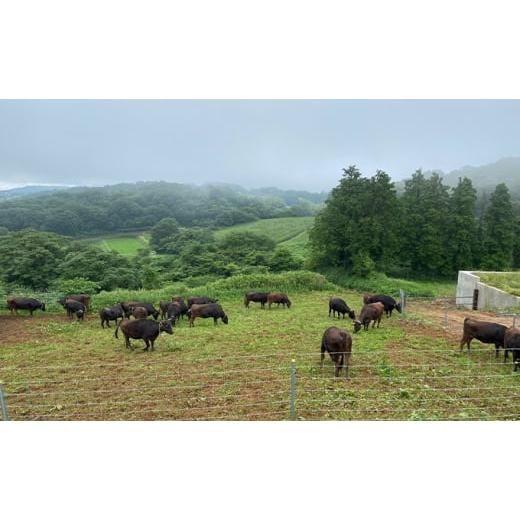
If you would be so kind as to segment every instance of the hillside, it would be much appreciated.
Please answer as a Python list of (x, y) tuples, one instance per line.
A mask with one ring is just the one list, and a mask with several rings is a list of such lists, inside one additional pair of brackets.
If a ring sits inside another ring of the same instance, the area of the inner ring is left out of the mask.
[(83, 237), (148, 229), (163, 218), (174, 217), (183, 227), (225, 227), (254, 221), (260, 219), (313, 215), (318, 207), (312, 194), (307, 195), (313, 200), (303, 199), (305, 192), (298, 192), (299, 198), (292, 191), (285, 197), (275, 193), (255, 193), (230, 185), (205, 185), (201, 186), (164, 182), (140, 182), (91, 188), (74, 188), (33, 196), (0, 201), (0, 226), (15, 231), (30, 227), (42, 231), (49, 231), (72, 237)]

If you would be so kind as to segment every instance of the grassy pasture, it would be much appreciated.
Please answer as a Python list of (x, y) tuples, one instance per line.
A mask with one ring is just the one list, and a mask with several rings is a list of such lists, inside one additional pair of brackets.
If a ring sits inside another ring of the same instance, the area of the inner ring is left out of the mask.
[[(319, 350), (322, 333), (328, 326), (335, 325), (352, 330), (351, 321), (328, 318), (328, 300), (332, 290), (292, 292), (293, 308), (262, 310), (257, 303), (245, 310), (240, 295), (223, 292), (220, 300), (230, 319), (229, 325), (214, 326), (211, 320), (197, 320), (191, 329), (184, 320), (175, 328), (173, 336), (162, 334), (156, 342), (156, 352), (143, 352), (141, 341), (134, 341), (136, 351), (125, 351), (122, 338), (114, 339), (113, 330), (101, 329), (96, 315), (90, 315), (84, 323), (70, 322), (61, 314), (39, 314), (33, 318), (0, 315), (3, 333), (0, 339), (0, 379), (6, 385), (8, 406), (13, 419), (41, 420), (92, 419), (253, 419), (283, 420), (289, 418), (289, 391), (291, 359), (295, 359), (297, 376), (296, 413), (300, 420), (333, 419), (394, 419), (411, 420), (520, 418), (520, 373), (513, 375), (510, 364), (495, 361), (493, 348), (475, 342), (472, 354), (459, 354), (460, 322), (444, 331), (442, 327), (442, 311), (429, 304), (411, 302), (407, 315), (384, 319), (381, 328), (355, 334), (350, 379), (334, 378), (332, 363), (327, 356), (323, 372), (319, 367)], [(361, 299), (360, 293), (340, 290), (340, 294), (358, 313)]]
[(502, 290), (516, 296), (520, 296), (520, 272), (511, 272), (495, 273), (477, 272), (478, 276), (480, 276), (482, 282), (491, 286)]
[(125, 256), (135, 256), (140, 248), (146, 247), (148, 244), (148, 237), (147, 233), (142, 232), (140, 233), (135, 233), (111, 235), (107, 235), (99, 237), (86, 239), (84, 241), (97, 246), (106, 251), (113, 251), (121, 254)]

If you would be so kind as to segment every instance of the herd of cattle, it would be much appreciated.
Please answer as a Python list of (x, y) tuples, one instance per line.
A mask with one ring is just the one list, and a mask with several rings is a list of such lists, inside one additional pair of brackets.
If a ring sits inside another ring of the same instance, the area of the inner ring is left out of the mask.
[[(142, 339), (145, 344), (145, 350), (154, 350), (154, 343), (161, 332), (173, 335), (173, 327), (178, 320), (187, 317), (189, 326), (193, 327), (196, 318), (213, 318), (215, 326), (219, 319), (227, 325), (229, 320), (218, 300), (207, 297), (190, 297), (186, 301), (180, 296), (174, 296), (169, 300), (160, 302), (158, 310), (152, 303), (133, 301), (118, 302), (114, 306), (102, 308), (99, 312), (102, 327), (110, 327), (110, 320), (116, 323), (115, 336), (118, 337), (119, 329), (123, 333), (126, 347), (133, 350), (130, 339)], [(520, 364), (520, 328), (506, 326), (501, 324), (466, 318), (463, 325), (463, 336), (460, 343), (460, 351), (466, 345), (469, 351), (473, 339), (489, 344), (494, 344), (497, 359), (500, 347), (504, 349), (504, 362), (511, 351), (515, 372)], [(345, 315), (353, 321), (353, 331), (356, 333), (363, 329), (367, 332), (371, 323), (379, 328), (383, 315), (391, 318), (393, 310), (402, 313), (401, 305), (390, 296), (381, 294), (364, 294), (363, 305), (357, 319), (354, 311), (342, 298), (332, 297), (329, 301), (329, 316), (345, 319)], [(333, 326), (326, 329), (323, 335), (321, 345), (321, 366), (327, 352), (335, 365), (335, 373), (338, 377), (343, 367), (347, 378), (352, 350), (353, 340), (351, 334), (346, 330)], [(91, 310), (91, 297), (86, 294), (70, 294), (57, 300), (71, 319), (76, 318), (82, 322), (86, 313)], [(247, 292), (244, 298), (244, 306), (248, 309), (251, 302), (260, 303), (263, 309), (267, 303), (269, 310), (274, 303), (290, 309), (292, 303), (285, 293)], [(35, 310), (45, 311), (45, 304), (33, 298), (15, 297), (7, 299), (8, 309), (16, 314), (19, 309), (28, 310), (32, 316)]]

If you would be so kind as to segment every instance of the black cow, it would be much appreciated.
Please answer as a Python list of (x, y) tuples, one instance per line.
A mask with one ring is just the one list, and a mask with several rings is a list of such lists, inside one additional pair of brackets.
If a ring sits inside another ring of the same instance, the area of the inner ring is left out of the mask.
[(181, 312), (180, 317), (182, 318), (187, 315), (188, 310), (188, 306), (184, 300), (183, 297), (177, 296), (171, 298), (172, 303), (176, 303), (179, 305)]
[(7, 305), (12, 315), (13, 312), (17, 314), (19, 309), (24, 310), (29, 310), (31, 317), (34, 311), (38, 309), (45, 311), (45, 304), (36, 299), (32, 298), (18, 297), (13, 297), (8, 299), (7, 300)]
[(508, 356), (509, 351), (511, 351), (513, 360), (514, 368), (515, 373), (520, 365), (520, 328), (512, 327), (507, 329), (504, 335), (504, 344), (505, 354), (504, 359), (506, 360)]
[(208, 297), (204, 296), (205, 297), (192, 297), (188, 298), (187, 305), (190, 309), (192, 305), (197, 304), (197, 305), (206, 304), (217, 303), (219, 299), (212, 299)]
[(329, 301), (329, 312), (328, 314), (330, 318), (331, 312), (334, 318), (336, 313), (337, 313), (339, 319), (341, 313), (344, 319), (346, 313), (350, 319), (355, 319), (355, 312), (348, 307), (347, 303), (343, 299), (335, 297), (331, 297)]
[(214, 325), (217, 325), (217, 320), (220, 318), (223, 323), (228, 324), (228, 318), (220, 305), (215, 303), (211, 303), (209, 304), (195, 304), (191, 306), (188, 312), (189, 322), (190, 327), (194, 326), (193, 324), (195, 319), (198, 317), (205, 318), (214, 318)]
[(391, 317), (393, 310), (396, 309), (400, 314), (402, 311), (400, 303), (397, 303), (395, 299), (390, 296), (382, 294), (377, 294), (373, 295), (365, 295), (362, 301), (366, 304), (381, 302), (384, 306), (384, 310), (387, 317)]
[[(463, 336), (460, 343), (460, 352), (466, 344), (469, 352), (472, 339), (476, 339), (483, 343), (495, 345), (496, 358), (498, 358), (500, 347), (504, 347), (504, 337), (507, 327), (498, 323), (481, 321), (466, 317), (464, 321), (463, 330)], [(504, 362), (507, 354), (505, 351)]]
[(115, 304), (114, 306), (101, 309), (99, 313), (101, 321), (101, 325), (104, 329), (105, 324), (110, 327), (109, 321), (115, 321), (117, 326), (118, 318), (123, 318), (124, 315), (123, 310), (120, 304)]
[(58, 303), (62, 305), (65, 309), (65, 303), (67, 299), (72, 299), (80, 302), (83, 303), (87, 311), (90, 310), (91, 304), (91, 299), (90, 295), (86, 294), (68, 294), (58, 300)]
[(345, 330), (334, 327), (329, 327), (323, 334), (321, 345), (321, 369), (323, 367), (325, 352), (328, 352), (332, 360), (335, 364), (335, 376), (338, 377), (340, 373), (341, 368), (345, 367), (345, 377), (348, 378), (348, 370), (352, 349), (352, 336)]
[(269, 293), (265, 292), (249, 292), (245, 294), (244, 300), (244, 304), (246, 308), (249, 308), (249, 304), (250, 302), (254, 302), (261, 303), (261, 307), (265, 309), (265, 305), (267, 302)]
[(151, 314), (156, 321), (158, 318), (160, 313), (152, 304), (135, 301), (128, 301), (126, 302), (120, 302), (120, 304), (123, 309), (124, 314), (125, 318), (129, 318), (132, 314), (133, 308), (138, 307), (144, 307), (147, 311), (149, 316)]
[(146, 346), (144, 350), (154, 350), (154, 343), (161, 332), (165, 332), (169, 334), (173, 334), (173, 331), (171, 322), (167, 320), (158, 322), (146, 319), (131, 320), (125, 319), (117, 325), (115, 332), (115, 337), (118, 338), (118, 331), (120, 328), (124, 335), (126, 349), (134, 350), (130, 342), (130, 338), (135, 339), (142, 339), (145, 343)]
[(271, 304), (276, 303), (278, 308), (279, 307), (281, 303), (283, 307), (291, 308), (291, 302), (286, 293), (269, 293), (268, 296), (268, 308), (271, 309)]
[(76, 300), (72, 299), (66, 299), (65, 302), (64, 307), (67, 313), (67, 316), (72, 319), (74, 314), (78, 320), (83, 320), (86, 310), (86, 308), (84, 304)]

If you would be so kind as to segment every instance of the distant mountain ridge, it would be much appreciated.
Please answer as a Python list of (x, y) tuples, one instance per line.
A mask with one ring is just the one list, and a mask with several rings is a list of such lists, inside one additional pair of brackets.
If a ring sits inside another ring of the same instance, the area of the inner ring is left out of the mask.
[(69, 186), (61, 186), (39, 185), (28, 185), (28, 186), (9, 188), (4, 189), (0, 191), (0, 199), (2, 200), (41, 194), (53, 192), (55, 191), (69, 188)]

